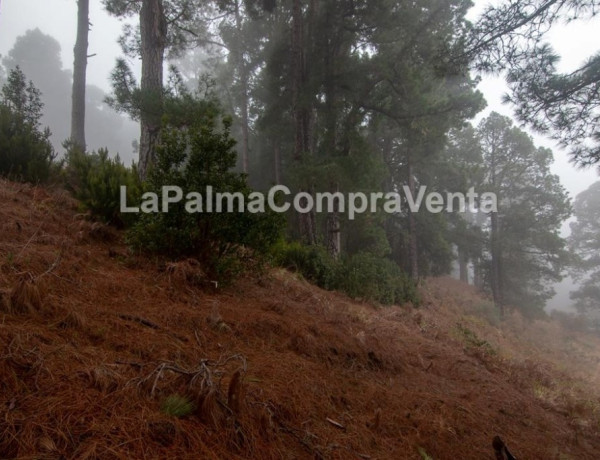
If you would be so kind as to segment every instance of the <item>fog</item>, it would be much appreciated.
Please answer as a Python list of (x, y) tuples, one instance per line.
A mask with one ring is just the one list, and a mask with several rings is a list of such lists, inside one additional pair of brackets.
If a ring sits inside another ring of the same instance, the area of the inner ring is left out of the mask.
[[(50, 127), (52, 134), (51, 140), (59, 155), (63, 153), (62, 143), (70, 136), (71, 96), (71, 85), (76, 23), (76, 3), (64, 0), (48, 1), (21, 0), (2, 2), (0, 9), (0, 52), (3, 66), (8, 69), (19, 65), (26, 75), (42, 93), (42, 99), (45, 105), (42, 125)], [(89, 60), (86, 99), (86, 136), (89, 149), (108, 148), (112, 156), (118, 154), (127, 165), (135, 158), (132, 144), (139, 136), (139, 126), (127, 117), (117, 114), (103, 102), (110, 89), (108, 78), (116, 57), (120, 52), (116, 39), (120, 32), (121, 24), (106, 14), (99, 2), (91, 2), (91, 18), (92, 26), (88, 52), (91, 56)]]

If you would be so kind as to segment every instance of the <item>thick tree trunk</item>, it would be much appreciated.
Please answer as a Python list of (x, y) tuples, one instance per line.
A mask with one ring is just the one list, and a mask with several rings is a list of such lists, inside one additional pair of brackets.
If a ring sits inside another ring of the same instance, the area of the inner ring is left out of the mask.
[[(409, 210), (408, 214), (409, 222), (409, 249), (410, 269), (410, 273), (413, 280), (418, 280), (419, 276), (418, 251), (417, 229), (416, 218), (415, 214)], [(408, 161), (408, 184), (410, 192), (414, 199), (416, 195), (416, 187), (411, 160), (409, 156)]]
[(86, 81), (89, 26), (89, 0), (78, 0), (77, 36), (74, 51), (74, 66), (72, 92), (71, 135), (71, 141), (84, 151), (86, 147), (85, 131)]
[(156, 147), (160, 140), (161, 119), (163, 112), (163, 66), (166, 43), (167, 25), (162, 0), (143, 0), (140, 15), (141, 47), (142, 69), (141, 88), (143, 96), (141, 115), (141, 132), (139, 158), (139, 173), (141, 178), (145, 180), (149, 167), (155, 162)]

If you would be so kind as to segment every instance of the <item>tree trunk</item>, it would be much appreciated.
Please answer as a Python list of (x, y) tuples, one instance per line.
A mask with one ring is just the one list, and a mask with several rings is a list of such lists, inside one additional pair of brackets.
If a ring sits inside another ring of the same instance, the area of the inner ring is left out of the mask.
[(161, 119), (163, 112), (163, 66), (166, 43), (167, 25), (162, 0), (143, 0), (140, 12), (141, 48), (142, 68), (141, 89), (143, 97), (141, 116), (141, 132), (139, 158), (139, 173), (141, 178), (145, 179), (149, 168), (155, 161), (156, 147), (160, 140)]
[(473, 262), (474, 262), (474, 268), (473, 283), (476, 288), (481, 289), (483, 288), (483, 285), (481, 271), (481, 259), (480, 257), (476, 257)]
[[(339, 208), (336, 201), (332, 212), (328, 213), (326, 223), (327, 247), (328, 252), (331, 257), (337, 260), (341, 252), (341, 234), (339, 214)], [(332, 184), (330, 188), (332, 193), (336, 193), (339, 192), (339, 184)]]
[(498, 212), (491, 212), (491, 234), (490, 238), (491, 244), (491, 286), (494, 303), (499, 310), (501, 316), (504, 316), (504, 310), (501, 281), (502, 274), (501, 267), (501, 251), (499, 237)]
[(468, 262), (468, 258), (464, 250), (463, 251), (460, 246), (457, 248), (458, 252), (459, 276), (461, 281), (468, 284), (469, 283)]
[(281, 182), (281, 151), (280, 146), (278, 142), (276, 142), (274, 146), (274, 168), (275, 184), (280, 186)]
[[(501, 262), (502, 252), (500, 244), (500, 233), (498, 217), (498, 212), (491, 212), (490, 221), (490, 247), (491, 259), (490, 282), (494, 304), (499, 311), (501, 317), (504, 317), (504, 308), (501, 281), (502, 277)], [(491, 181), (492, 189), (497, 193), (496, 151), (495, 146), (492, 148), (490, 161), (491, 177)]]
[[(324, 37), (326, 50), (325, 57), (325, 76), (324, 80), (325, 100), (325, 145), (328, 155), (335, 155), (337, 144), (337, 125), (338, 111), (336, 106), (337, 100), (335, 80), (335, 67), (336, 55), (333, 42), (333, 38), (331, 37)], [(326, 25), (327, 29), (331, 30), (333, 26), (333, 22), (331, 8), (327, 8)]]
[[(302, 163), (306, 154), (310, 152), (310, 137), (309, 133), (311, 112), (308, 108), (305, 100), (306, 78), (304, 47), (303, 18), (301, 0), (294, 0), (292, 14), (292, 101), (295, 126), (295, 136), (294, 159), (298, 164)], [(311, 245), (316, 244), (316, 219), (314, 211), (306, 213), (300, 213), (298, 217), (301, 239), (307, 244)], [(312, 186), (301, 188), (300, 192), (307, 192), (312, 194)], [(306, 200), (302, 200), (301, 206), (304, 206)]]
[(78, 0), (77, 36), (74, 51), (74, 66), (72, 90), (71, 134), (71, 141), (85, 152), (86, 146), (85, 131), (86, 81), (89, 25), (89, 0)]
[(295, 132), (294, 157), (296, 161), (301, 162), (306, 149), (304, 132), (303, 111), (301, 105), (301, 90), (302, 86), (304, 62), (303, 53), (302, 13), (301, 0), (294, 0), (293, 4), (292, 21), (292, 107), (294, 116)]
[[(242, 169), (243, 173), (248, 174), (249, 170), (249, 110), (248, 95), (249, 91), (248, 72), (242, 48), (242, 40), (238, 40), (235, 45), (234, 56), (239, 74), (241, 94), (241, 98), (242, 138)], [(239, 2), (236, 0), (235, 7), (235, 11), (236, 27), (238, 31), (242, 31), (242, 18), (239, 9)]]
[[(410, 269), (410, 273), (413, 280), (418, 280), (419, 276), (418, 251), (417, 228), (415, 213), (414, 213), (409, 210), (408, 214), (409, 222), (409, 247)], [(416, 187), (411, 160), (408, 156), (408, 186), (413, 198), (416, 196)]]

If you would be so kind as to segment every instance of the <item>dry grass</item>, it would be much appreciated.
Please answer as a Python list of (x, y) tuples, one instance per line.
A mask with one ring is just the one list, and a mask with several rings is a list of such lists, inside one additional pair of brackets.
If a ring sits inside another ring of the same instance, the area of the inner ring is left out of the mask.
[(195, 259), (188, 259), (181, 261), (167, 263), (165, 270), (168, 276), (169, 285), (174, 288), (188, 288), (191, 286), (202, 286), (208, 284), (208, 280), (202, 267), (199, 261)]
[(84, 313), (81, 312), (74, 309), (71, 309), (61, 321), (60, 320), (59, 326), (65, 328), (69, 328), (82, 330), (86, 328), (87, 324), (87, 319)]
[(40, 311), (42, 307), (42, 295), (39, 284), (31, 273), (25, 273), (18, 276), (13, 287), (4, 300), (4, 305), (6, 313), (19, 314), (34, 314)]

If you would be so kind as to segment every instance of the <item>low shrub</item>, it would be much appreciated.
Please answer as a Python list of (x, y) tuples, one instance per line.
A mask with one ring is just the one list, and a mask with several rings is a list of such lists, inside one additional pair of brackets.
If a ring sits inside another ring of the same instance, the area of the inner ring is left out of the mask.
[(139, 201), (140, 184), (135, 166), (127, 168), (120, 160), (118, 155), (114, 158), (110, 157), (107, 149), (101, 149), (97, 152), (89, 153), (84, 152), (76, 146), (66, 142), (67, 154), (66, 152), (64, 175), (66, 186), (81, 203), (83, 207), (91, 212), (92, 216), (107, 223), (121, 227), (133, 224), (136, 214), (120, 214), (120, 186), (127, 186), (127, 203)]
[(409, 301), (418, 304), (418, 296), (416, 286), (403, 270), (394, 261), (363, 252), (349, 257), (342, 266), (341, 272), (339, 277), (340, 289), (352, 297), (376, 301), (386, 305), (402, 303)]
[(297, 242), (278, 244), (275, 249), (274, 256), (275, 263), (286, 268), (296, 270), (308, 280), (327, 290), (339, 290), (347, 294), (351, 297), (374, 301), (389, 305), (408, 301), (418, 304), (418, 293), (415, 285), (397, 264), (388, 259), (376, 256), (370, 253), (362, 252), (337, 261), (332, 258), (324, 247), (316, 245), (312, 246), (303, 245)]
[(277, 265), (299, 272), (305, 278), (311, 282), (325, 289), (330, 290), (339, 288), (340, 263), (332, 258), (324, 247), (316, 245), (309, 246), (296, 242), (280, 242), (274, 249), (274, 258)]

